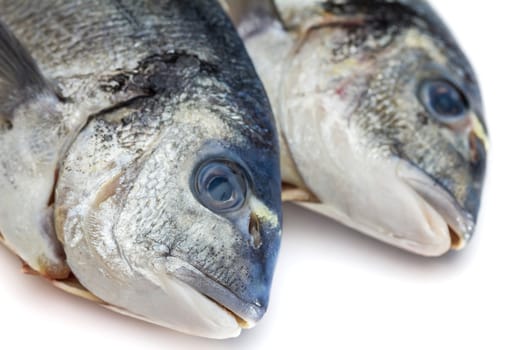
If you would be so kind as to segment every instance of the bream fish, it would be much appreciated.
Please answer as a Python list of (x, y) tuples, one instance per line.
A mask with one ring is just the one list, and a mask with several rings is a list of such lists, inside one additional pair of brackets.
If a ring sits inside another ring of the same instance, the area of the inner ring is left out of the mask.
[(281, 187), (277, 133), (267, 97), (233, 25), (215, 1), (113, 1), (81, 0), (14, 1), (2, 0), (0, 6), (0, 230), (3, 242), (27, 263), (28, 268), (54, 281), (55, 285), (124, 313), (188, 333), (215, 338), (233, 337), (259, 320), (265, 312), (281, 234)]
[(488, 139), (480, 92), (474, 71), (452, 35), (428, 3), (418, 0), (380, 0), (298, 1), (292, 0), (258, 1), (227, 0), (222, 3), (235, 23), (269, 95), (280, 132), (282, 177), (284, 182), (283, 199), (297, 201), (377, 239), (418, 254), (436, 256), (465, 246), (473, 234), (478, 213), (486, 165)]

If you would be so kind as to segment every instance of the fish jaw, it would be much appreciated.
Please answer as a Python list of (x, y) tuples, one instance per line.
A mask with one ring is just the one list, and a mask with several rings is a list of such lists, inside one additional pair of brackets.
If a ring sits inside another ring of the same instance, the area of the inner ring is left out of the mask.
[(374, 164), (368, 161), (360, 163), (354, 161), (359, 167), (363, 175), (355, 177), (351, 180), (359, 182), (359, 186), (354, 186), (350, 189), (325, 188), (323, 192), (334, 191), (332, 196), (325, 198), (319, 194), (321, 204), (307, 203), (300, 203), (307, 208), (318, 212), (360, 232), (394, 246), (413, 253), (425, 256), (441, 256), (450, 250), (452, 242), (447, 223), (439, 213), (417, 192), (404, 180), (396, 174), (397, 165), (395, 161), (387, 164)]
[(438, 180), (434, 179), (430, 176), (410, 163), (401, 161), (397, 172), (399, 177), (405, 181), (410, 186), (431, 206), (438, 212), (447, 223), (451, 239), (451, 248), (455, 250), (459, 250), (464, 248), (471, 238), (475, 230), (476, 220), (481, 199), (481, 193), (477, 191), (475, 186), (469, 186), (467, 198), (470, 198), (471, 203), (467, 203), (469, 208), (463, 207), (449, 190), (439, 184)]
[[(172, 258), (169, 264), (175, 264), (179, 266), (174, 274), (165, 281), (170, 285), (176, 285), (179, 283), (183, 283), (192, 288), (203, 296), (208, 298), (235, 319), (239, 327), (244, 328), (252, 328), (262, 318), (266, 311), (268, 298), (265, 299), (264, 304), (258, 299), (254, 302), (247, 302), (243, 300), (226, 288), (201, 272), (192, 266), (176, 258)], [(205, 319), (211, 319), (213, 315), (208, 315)], [(230, 336), (231, 337), (238, 336), (238, 334)]]
[[(243, 323), (235, 314), (221, 304), (211, 299), (207, 298), (204, 294), (178, 279), (167, 276), (162, 282), (162, 288), (169, 297), (167, 302), (171, 304), (181, 302), (176, 311), (181, 316), (183, 324), (175, 329), (191, 334), (214, 339), (223, 339), (236, 337), (240, 335)], [(188, 314), (192, 323), (188, 324), (187, 320)], [(167, 327), (173, 328), (173, 320)]]
[[(91, 291), (99, 295), (103, 295), (106, 301), (103, 305), (113, 311), (170, 329), (192, 335), (215, 339), (223, 339), (236, 337), (240, 334), (242, 322), (231, 312), (186, 283), (166, 274), (154, 274), (136, 275), (133, 280), (116, 279), (114, 275), (107, 275), (107, 271), (102, 272), (84, 269), (80, 282), (84, 285), (91, 285), (95, 280), (98, 286)], [(82, 267), (73, 262), (72, 270), (81, 271)], [(108, 300), (119, 300), (119, 303), (108, 303)]]
[[(329, 179), (335, 176), (329, 169), (320, 164), (321, 171), (312, 178), (306, 178), (307, 182), (319, 189), (318, 196), (321, 203), (299, 203), (303, 206), (320, 213), (356, 230), (389, 244), (416, 254), (430, 257), (443, 255), (451, 250), (461, 250), (467, 245), (475, 230), (477, 211), (480, 201), (480, 192), (476, 192), (476, 186), (471, 186), (469, 198), (478, 203), (471, 208), (465, 208), (456, 197), (437, 181), (416, 166), (401, 158), (383, 159), (377, 156), (367, 157), (351, 147), (347, 147), (352, 152), (346, 152), (344, 162), (348, 161), (356, 170), (346, 176), (344, 184), (321, 179)], [(345, 165), (340, 165), (343, 170)]]

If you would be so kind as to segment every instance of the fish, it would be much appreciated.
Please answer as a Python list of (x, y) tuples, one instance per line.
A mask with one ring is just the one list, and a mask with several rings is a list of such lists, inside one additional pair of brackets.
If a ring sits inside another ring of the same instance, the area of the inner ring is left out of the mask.
[(59, 288), (99, 303), (115, 311), (193, 335), (222, 339), (236, 336), (259, 321), (267, 309), (273, 273), (280, 245), (282, 218), (278, 136), (271, 108), (263, 87), (233, 25), (216, 0), (140, 1), (63, 0), (25, 1), (0, 0), (0, 239), (26, 263), (26, 270), (45, 277)]
[(439, 256), (465, 247), (474, 233), (481, 201), (489, 141), (480, 88), (474, 70), (448, 28), (427, 1), (413, 0), (298, 0), (254, 1), (226, 0), (221, 3), (235, 23), (269, 95), (279, 129), (284, 201), (293, 201), (330, 217), (364, 234), (416, 254), (427, 256)]

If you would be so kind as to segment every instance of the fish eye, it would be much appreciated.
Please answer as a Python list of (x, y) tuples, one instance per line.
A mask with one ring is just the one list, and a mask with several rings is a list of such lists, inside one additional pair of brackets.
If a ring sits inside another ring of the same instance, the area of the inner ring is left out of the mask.
[(194, 193), (196, 197), (202, 205), (215, 212), (220, 213), (235, 211), (242, 207), (245, 201), (247, 187), (246, 182), (246, 178), (242, 169), (237, 163), (226, 160), (214, 160), (205, 162), (198, 167), (194, 175)]
[(469, 106), (467, 99), (461, 90), (452, 83), (443, 79), (439, 79), (435, 80), (426, 80), (421, 84), (419, 93), (421, 102), (432, 116), (440, 122), (448, 123), (457, 121), (465, 116), (466, 116)]

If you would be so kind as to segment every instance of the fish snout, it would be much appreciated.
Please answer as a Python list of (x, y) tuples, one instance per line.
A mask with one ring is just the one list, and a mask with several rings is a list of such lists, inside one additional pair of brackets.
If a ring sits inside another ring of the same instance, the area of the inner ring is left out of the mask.
[[(484, 171), (484, 158), (479, 166), (483, 169), (473, 169), (465, 179), (463, 183), (452, 186), (448, 185), (447, 179), (437, 179), (411, 164), (405, 164), (398, 169), (398, 174), (417, 194), (427, 209), (426, 212), (430, 212), (434, 215), (425, 215), (426, 218), (433, 217), (430, 223), (442, 222), (443, 224), (440, 230), (442, 238), (447, 234), (450, 248), (457, 250), (463, 249), (471, 238), (475, 230), (476, 221), (481, 201), (481, 196), (482, 182)], [(429, 225), (435, 227), (440, 225)]]

